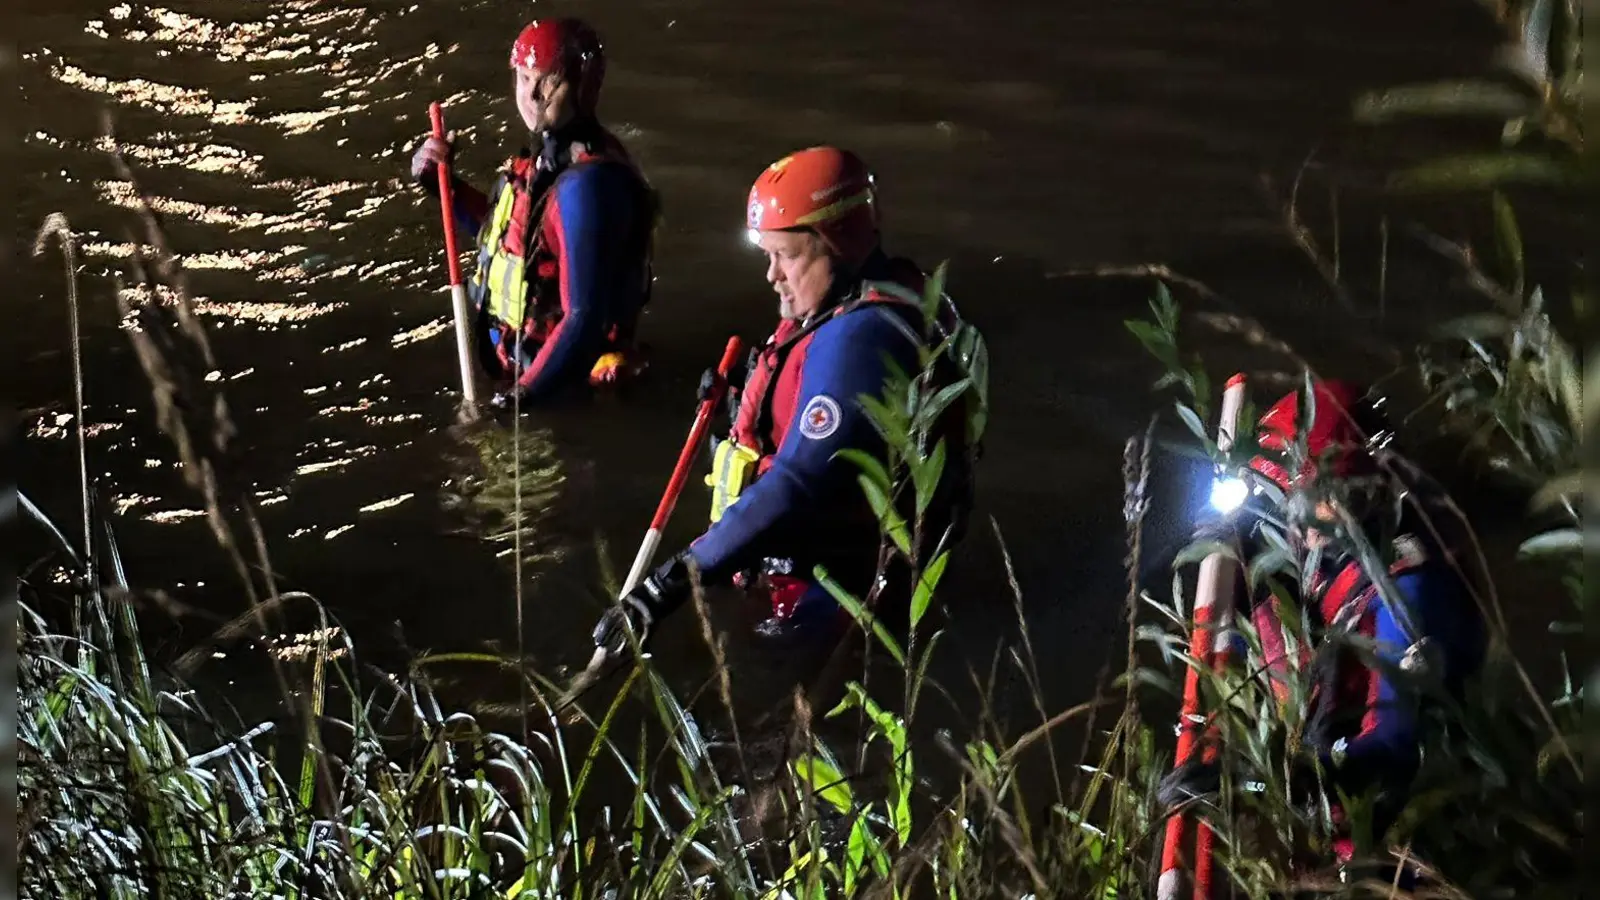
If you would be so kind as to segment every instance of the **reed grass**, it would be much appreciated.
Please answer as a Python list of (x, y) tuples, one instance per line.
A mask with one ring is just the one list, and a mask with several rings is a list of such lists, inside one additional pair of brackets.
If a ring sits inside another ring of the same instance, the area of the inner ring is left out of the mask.
[[(1495, 632), (1495, 654), (1462, 699), (1441, 695), (1421, 677), (1405, 686), (1431, 702), (1426, 754), (1409, 802), (1387, 834), (1371, 834), (1369, 798), (1342, 798), (1360, 837), (1357, 858), (1342, 869), (1331, 859), (1328, 796), (1301, 768), (1311, 679), (1292, 672), (1287, 702), (1276, 699), (1251, 661), (1261, 644), (1247, 618), (1234, 626), (1249, 655), (1217, 670), (1191, 656), (1187, 568), (1214, 545), (1201, 541), (1179, 556), (1170, 593), (1139, 579), (1153, 431), (1130, 442), (1125, 466), (1128, 556), (1126, 660), (1079, 705), (1047, 709), (1015, 578), (1009, 584), (1020, 636), (987, 672), (969, 673), (988, 698), (971, 734), (923, 734), (916, 713), (942, 689), (927, 673), (940, 644), (941, 583), (949, 551), (924, 513), (947, 452), (930, 427), (939, 410), (964, 402), (970, 437), (981, 438), (988, 417), (987, 362), (975, 332), (950, 340), (963, 377), (956, 391), (932, 389), (932, 352), (870, 406), (891, 448), (887, 461), (853, 455), (884, 529), (883, 560), (905, 563), (911, 600), (905, 622), (879, 620), (873, 600), (834, 590), (856, 619), (861, 648), (893, 659), (904, 678), (888, 690), (847, 673), (831, 704), (799, 691), (775, 735), (732, 730), (732, 763), (644, 654), (611, 693), (581, 702), (576, 722), (555, 715), (552, 686), (508, 660), (530, 699), (515, 733), (442, 705), (431, 686), (436, 657), (391, 673), (370, 668), (317, 599), (275, 590), (267, 547), (239, 475), (225, 396), (202, 378), (212, 356), (149, 207), (143, 229), (157, 256), (133, 261), (147, 300), (123, 300), (138, 326), (130, 335), (152, 388), (155, 411), (237, 572), (246, 613), (228, 627), (266, 632), (285, 602), (313, 603), (320, 617), (300, 656), (270, 662), (290, 714), (254, 723), (145, 657), (135, 592), (121, 574), (114, 532), (89, 480), (82, 486), (83, 537), (75, 543), (32, 504), (23, 504), (55, 546), (20, 582), (17, 848), (23, 897), (487, 898), (1153, 897), (1158, 836), (1173, 813), (1157, 790), (1170, 765), (1170, 723), (1148, 718), (1175, 695), (1185, 669), (1197, 669), (1220, 741), (1219, 785), (1182, 805), (1211, 823), (1225, 892), (1234, 897), (1401, 896), (1381, 875), (1406, 866), (1421, 876), (1416, 897), (1568, 897), (1581, 892), (1585, 745), (1578, 739), (1584, 675), (1536, 685), (1512, 651), (1494, 580), (1520, 577), (1477, 562), (1478, 598)], [(1426, 374), (1473, 447), (1527, 485), (1536, 513), (1526, 554), (1567, 566), (1570, 597), (1580, 611), (1581, 493), (1576, 447), (1597, 417), (1580, 406), (1586, 379), (1533, 285), (1476, 271), (1500, 318), (1448, 337), (1471, 352)], [(1129, 326), (1163, 366), (1193, 451), (1233, 465), (1250, 442), (1223, 456), (1206, 435), (1210, 377), (1178, 352), (1179, 310), (1162, 284), (1150, 320)], [(512, 543), (539, 551), (536, 512), (562, 477), (536, 442), (512, 448), (520, 481), (465, 481), (462, 496), (490, 512)], [(1019, 732), (1000, 725), (1001, 684), (1023, 683), (1037, 717)], [(717, 696), (734, 706), (720, 642), (705, 623)], [(1335, 639), (1290, 618), (1287, 638), (1326, 653)], [(855, 743), (829, 742), (819, 724), (851, 717), (862, 724)], [(1291, 575), (1272, 549), (1244, 563), (1252, 577)], [(1020, 763), (1041, 753), (1050, 761), (1051, 784), (1023, 784)], [(1070, 755), (1053, 737), (1065, 722), (1083, 722), (1089, 739)], [(1505, 259), (1521, 272), (1514, 218), (1500, 213)], [(650, 713), (637, 735), (619, 733), (619, 712), (632, 703)], [(477, 446), (490, 470), (507, 458), (503, 445)], [(1341, 549), (1368, 559), (1377, 551), (1349, 533)], [(1572, 138), (1558, 107), (1547, 119), (1560, 144)], [(1552, 623), (1560, 641), (1582, 636), (1580, 624)], [(939, 302), (942, 268), (926, 300)], [(64, 218), (50, 233), (72, 241)]]

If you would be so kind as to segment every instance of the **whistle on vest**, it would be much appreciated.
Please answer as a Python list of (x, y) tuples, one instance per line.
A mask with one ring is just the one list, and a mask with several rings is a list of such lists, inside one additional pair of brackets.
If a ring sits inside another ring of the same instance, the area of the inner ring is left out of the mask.
[(754, 480), (757, 471), (760, 455), (757, 451), (743, 445), (730, 437), (718, 442), (713, 454), (712, 472), (704, 481), (712, 490), (710, 510), (710, 521), (715, 524), (738, 499), (744, 487)]

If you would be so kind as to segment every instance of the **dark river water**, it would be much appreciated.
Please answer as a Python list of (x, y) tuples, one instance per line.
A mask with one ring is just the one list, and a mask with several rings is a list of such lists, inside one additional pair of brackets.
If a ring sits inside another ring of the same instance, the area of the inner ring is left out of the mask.
[[(524, 586), (523, 646), (546, 671), (583, 661), (600, 600), (598, 550), (625, 571), (693, 414), (695, 382), (733, 332), (759, 341), (776, 319), (762, 264), (741, 241), (745, 191), (762, 166), (792, 149), (826, 141), (856, 148), (879, 173), (889, 247), (931, 266), (951, 260), (951, 293), (987, 335), (994, 360), (992, 425), (979, 492), (1013, 554), (1051, 706), (1085, 700), (1102, 660), (1122, 646), (1122, 445), (1161, 405), (1149, 388), (1158, 371), (1120, 324), (1145, 313), (1150, 282), (1061, 276), (1084, 267), (1162, 262), (1205, 279), (1230, 299), (1228, 308), (1189, 298), (1189, 311), (1240, 315), (1334, 374), (1380, 375), (1427, 304), (1419, 301), (1355, 328), (1284, 236), (1281, 204), (1262, 188), (1264, 174), (1282, 191), (1310, 151), (1359, 186), (1386, 161), (1429, 149), (1433, 136), (1375, 137), (1349, 123), (1350, 102), (1363, 89), (1479, 71), (1491, 46), (1489, 27), (1465, 0), (1298, 2), (835, 0), (595, 0), (583, 3), (175, 0), (167, 6), (19, 0), (21, 116), (1, 164), (23, 177), (15, 204), (21, 257), (0, 300), (0, 371), (27, 429), (19, 484), (63, 521), (75, 521), (68, 332), (59, 258), (25, 255), (43, 217), (61, 210), (81, 235), (89, 467), (106, 478), (131, 579), (197, 611), (154, 631), (168, 658), (192, 646), (244, 603), (155, 424), (147, 386), (120, 326), (110, 275), (130, 249), (132, 192), (103, 154), (101, 114), (110, 112), (125, 156), (166, 221), (214, 344), (282, 588), (312, 592), (380, 656), (402, 636), (412, 650), (513, 649), (517, 643), (512, 566), (466, 513), (443, 502), (445, 489), (471, 471), (471, 450), (450, 430), (456, 373), (436, 205), (403, 181), (409, 154), (436, 98), (465, 139), (461, 171), (480, 185), (515, 145), (506, 48), (529, 13), (585, 15), (603, 32), (610, 60), (601, 116), (630, 146), (666, 204), (655, 298), (642, 327), (655, 367), (632, 392), (527, 415), (522, 434), (553, 472)], [(1012, 616), (994, 539), (978, 527), (949, 583), (959, 634), (935, 672), (961, 682), (965, 652), (984, 660)], [(1193, 315), (1184, 326), (1218, 382), (1237, 366), (1267, 377), (1292, 372), (1292, 359)], [(662, 632), (657, 655), (675, 684), (699, 685), (710, 663), (687, 614)], [(1159, 545), (1181, 529), (1200, 495), (1164, 461), (1150, 541)], [(669, 530), (666, 552), (698, 533), (707, 503), (693, 480)], [(1374, 254), (1375, 219), (1347, 207), (1344, 252)], [(242, 697), (271, 688), (235, 656), (212, 667)]]

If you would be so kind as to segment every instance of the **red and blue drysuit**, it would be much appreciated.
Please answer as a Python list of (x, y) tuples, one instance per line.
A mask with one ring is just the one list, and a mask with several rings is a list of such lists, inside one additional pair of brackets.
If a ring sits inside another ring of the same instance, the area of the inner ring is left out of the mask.
[[(1314, 666), (1309, 648), (1302, 649), (1300, 663), (1318, 674), (1307, 737), (1334, 784), (1354, 795), (1377, 783), (1389, 796), (1377, 807), (1374, 833), (1379, 836), (1391, 824), (1420, 761), (1421, 732), (1417, 693), (1401, 683), (1407, 676), (1398, 671), (1410, 647), (1425, 639), (1432, 651), (1413, 653), (1414, 660), (1428, 659), (1446, 693), (1459, 698), (1466, 678), (1480, 668), (1487, 640), (1476, 601), (1444, 552), (1428, 536), (1426, 526), (1407, 529), (1394, 540), (1395, 557), (1388, 574), (1399, 596), (1386, 599), (1356, 559), (1335, 560), (1308, 581), (1305, 606), (1315, 632), (1343, 628), (1376, 644), (1377, 665), (1369, 665), (1350, 648), (1339, 649), (1334, 657)], [(1253, 618), (1261, 638), (1268, 674), (1282, 673), (1289, 664), (1277, 601), (1271, 598), (1255, 607)], [(1347, 839), (1338, 841), (1339, 855), (1347, 857), (1352, 848)], [(1283, 683), (1275, 679), (1274, 687), (1283, 695)]]
[[(851, 447), (882, 460), (886, 446), (857, 398), (882, 396), (891, 361), (903, 371), (915, 374), (921, 367), (918, 350), (925, 338), (920, 305), (871, 286), (873, 281), (888, 281), (920, 296), (924, 278), (910, 262), (890, 259), (879, 253), (862, 268), (863, 283), (847, 296), (805, 321), (786, 320), (752, 357), (730, 437), (760, 453), (755, 480), (685, 553), (708, 583), (743, 581), (753, 571), (764, 577), (772, 606), (772, 622), (788, 628), (838, 620), (836, 602), (812, 576), (814, 565), (824, 565), (832, 578), (857, 597), (865, 597), (877, 570), (881, 530), (858, 482), (859, 467), (836, 453)], [(947, 435), (948, 465), (928, 518), (935, 523), (962, 515), (966, 472), (960, 434)], [(942, 525), (930, 529), (935, 540), (942, 534)]]
[(459, 180), (454, 182), (454, 214), (458, 228), (475, 236), (480, 252), (470, 292), (477, 309), (478, 359), (491, 378), (510, 382), (524, 402), (538, 400), (589, 375), (597, 360), (611, 352), (632, 353), (636, 321), (649, 299), (652, 276), (651, 247), (655, 216), (654, 194), (618, 140), (592, 119), (580, 119), (558, 132), (546, 135), (538, 158), (527, 151), (507, 162), (492, 194), (487, 196)]

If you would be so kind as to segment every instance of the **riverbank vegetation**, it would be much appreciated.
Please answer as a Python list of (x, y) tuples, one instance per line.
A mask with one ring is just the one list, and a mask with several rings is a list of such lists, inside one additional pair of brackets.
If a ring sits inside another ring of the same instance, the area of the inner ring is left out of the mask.
[[(512, 659), (493, 662), (522, 681), (526, 702), (518, 716), (471, 715), (436, 699), (432, 673), (458, 659), (416, 658), (403, 672), (371, 668), (316, 598), (278, 592), (246, 479), (238, 472), (228, 407), (207, 341), (152, 211), (132, 273), (147, 292), (119, 292), (140, 364), (151, 382), (154, 412), (233, 567), (250, 612), (232, 627), (275, 635), (287, 608), (313, 609), (314, 627), (268, 656), (287, 714), (271, 722), (249, 723), (149, 661), (136, 612), (149, 607), (123, 577), (106, 512), (86, 478), (83, 535), (52, 528), (51, 553), (21, 572), (17, 765), (20, 894), (30, 897), (554, 898), (623, 897), (1152, 897), (1167, 809), (1156, 789), (1171, 765), (1171, 722), (1148, 711), (1170, 705), (1186, 670), (1196, 669), (1220, 742), (1220, 789), (1175, 811), (1202, 816), (1214, 833), (1217, 882), (1237, 897), (1403, 896), (1389, 877), (1399, 866), (1421, 876), (1415, 895), (1458, 898), (1565, 897), (1579, 893), (1585, 760), (1579, 720), (1588, 662), (1576, 655), (1557, 680), (1539, 680), (1520, 662), (1502, 603), (1553, 570), (1568, 592), (1538, 652), (1582, 654), (1582, 496), (1577, 447), (1597, 418), (1581, 398), (1600, 378), (1582, 368), (1577, 336), (1594, 311), (1578, 266), (1564, 284), (1535, 283), (1511, 198), (1532, 191), (1562, 203), (1595, 185), (1596, 166), (1577, 126), (1577, 4), (1496, 5), (1517, 47), (1517, 82), (1399, 89), (1362, 101), (1361, 115), (1484, 114), (1506, 118), (1506, 148), (1429, 163), (1397, 176), (1396, 187), (1480, 195), (1497, 239), (1491, 254), (1439, 240), (1482, 310), (1442, 325), (1412, 370), (1471, 459), (1518, 486), (1530, 505), (1522, 567), (1491, 572), (1479, 553), (1459, 562), (1471, 571), (1493, 638), (1490, 660), (1461, 703), (1438, 702), (1416, 791), (1388, 834), (1362, 828), (1370, 798), (1345, 798), (1358, 853), (1342, 870), (1328, 851), (1334, 824), (1298, 763), (1312, 684), (1294, 678), (1282, 703), (1247, 664), (1214, 669), (1188, 652), (1193, 563), (1214, 546), (1200, 543), (1178, 555), (1172, 589), (1139, 582), (1152, 437), (1131, 439), (1125, 462), (1128, 539), (1127, 636), (1119, 672), (1071, 709), (1044, 709), (1030, 633), (1022, 626), (1004, 663), (1033, 693), (1039, 717), (1018, 732), (983, 714), (969, 734), (927, 733), (917, 714), (942, 691), (925, 673), (940, 644), (939, 587), (947, 555), (912, 560), (907, 622), (875, 620), (869, 598), (839, 597), (873, 639), (861, 644), (900, 676), (885, 683), (849, 673), (828, 697), (798, 693), (772, 750), (766, 734), (713, 740), (647, 658), (574, 711), (555, 709), (556, 688)], [(967, 377), (953, 391), (933, 392), (911, 372), (873, 411), (894, 452), (889, 467), (859, 457), (863, 488), (884, 517), (886, 555), (914, 556), (930, 490), (949, 452), (926, 438), (939, 410), (965, 403), (974, 438), (983, 433), (988, 377), (977, 345), (961, 337), (951, 344)], [(1226, 453), (1210, 437), (1216, 375), (1183, 350), (1181, 309), (1162, 284), (1147, 319), (1128, 326), (1166, 371), (1159, 385), (1196, 453), (1233, 467), (1254, 449), (1247, 433)], [(1023, 760), (1047, 757), (1055, 789), (1043, 798), (1018, 777)], [(1251, 580), (1298, 576), (1271, 548), (1244, 566)], [(527, 498), (514, 490), (501, 515), (504, 537), (520, 544)], [(1064, 722), (1080, 726), (1093, 740), (1070, 750), (1053, 739)], [(1331, 639), (1291, 622), (1292, 638), (1321, 651)], [(619, 729), (629, 703), (649, 713), (637, 731)], [(1383, 551), (1342, 533), (1347, 549), (1375, 560)], [(732, 686), (723, 668), (711, 689), (731, 707)], [(1235, 622), (1244, 644), (1260, 647), (1248, 619)], [(54, 220), (44, 237), (72, 239), (64, 221)], [(707, 626), (708, 659), (720, 658), (720, 644)]]

